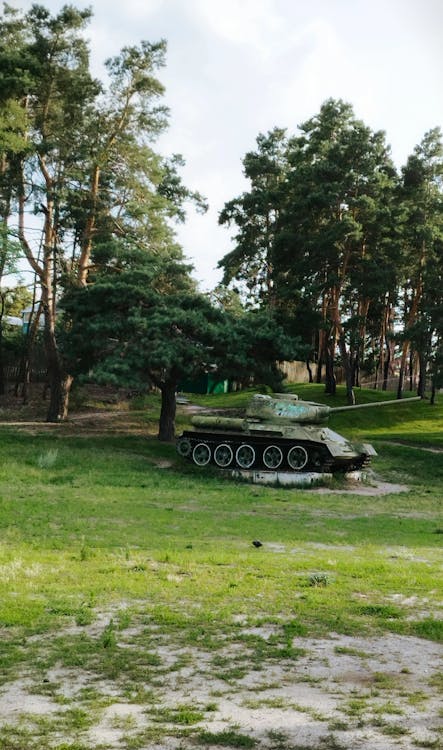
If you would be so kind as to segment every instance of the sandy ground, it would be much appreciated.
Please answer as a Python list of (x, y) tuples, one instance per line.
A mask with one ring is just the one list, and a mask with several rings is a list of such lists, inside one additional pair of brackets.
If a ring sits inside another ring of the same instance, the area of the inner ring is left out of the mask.
[[(298, 659), (268, 660), (253, 668), (238, 679), (222, 680), (213, 664), (214, 653), (170, 642), (159, 634), (156, 648), (161, 664), (161, 680), (155, 680), (156, 706), (171, 709), (186, 705), (203, 712), (204, 718), (191, 728), (196, 735), (203, 730), (218, 733), (231, 729), (256, 741), (256, 747), (271, 750), (412, 750), (421, 747), (441, 748), (443, 726), (441, 696), (442, 648), (434, 642), (391, 634), (372, 638), (357, 638), (334, 634), (322, 639), (296, 638), (293, 645), (305, 651)], [(93, 728), (81, 735), (81, 740), (87, 747), (114, 750), (125, 747), (125, 739), (148, 732), (154, 725), (149, 705), (139, 703), (120, 692), (117, 684), (100, 680), (92, 673), (55, 667), (46, 674), (46, 681), (58, 684), (58, 700), (36, 693), (36, 686), (28, 675), (4, 685), (0, 692), (0, 724), (24, 726), (34, 717), (51, 716), (60, 710), (60, 695), (69, 700), (71, 709), (85, 687), (93, 687), (108, 698), (108, 705), (102, 709)], [(195, 747), (195, 739), (178, 737), (177, 725), (166, 724), (166, 734), (162, 739), (148, 740), (136, 746), (145, 749), (174, 750)], [(235, 664), (245, 646), (230, 644), (219, 654)], [(244, 632), (267, 639), (274, 634), (273, 628), (250, 628), (238, 622)], [(119, 633), (119, 646), (131, 649), (131, 638), (140, 633), (133, 628)], [(89, 633), (98, 637), (109, 620), (109, 614), (105, 614), (89, 627)], [(440, 675), (440, 692), (434, 687), (436, 675)]]

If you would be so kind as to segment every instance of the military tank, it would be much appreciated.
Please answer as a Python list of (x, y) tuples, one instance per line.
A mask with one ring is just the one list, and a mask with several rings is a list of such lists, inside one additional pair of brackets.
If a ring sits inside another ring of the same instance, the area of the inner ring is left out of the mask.
[(301, 400), (294, 394), (275, 394), (274, 398), (267, 395), (254, 395), (248, 403), (245, 417), (232, 417), (196, 415), (191, 420), (195, 429), (183, 432), (178, 439), (176, 445), (179, 455), (201, 467), (212, 465), (224, 469), (296, 472), (348, 472), (357, 470), (367, 465), (376, 452), (370, 444), (351, 442), (326, 426), (329, 415), (338, 412), (403, 402), (392, 400), (351, 406), (331, 407), (313, 402)]

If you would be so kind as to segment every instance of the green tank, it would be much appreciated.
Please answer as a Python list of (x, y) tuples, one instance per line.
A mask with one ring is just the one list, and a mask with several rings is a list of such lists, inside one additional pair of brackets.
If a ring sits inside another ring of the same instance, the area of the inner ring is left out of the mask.
[(350, 406), (334, 407), (301, 400), (295, 394), (274, 394), (276, 396), (254, 395), (249, 402), (244, 417), (196, 416), (192, 418), (193, 430), (183, 432), (177, 441), (177, 450), (180, 456), (202, 467), (212, 464), (223, 469), (298, 472), (347, 472), (360, 469), (369, 463), (371, 456), (377, 455), (371, 444), (351, 442), (326, 426), (330, 413), (365, 408), (377, 407), (393, 403), (399, 404), (421, 399), (394, 400)]

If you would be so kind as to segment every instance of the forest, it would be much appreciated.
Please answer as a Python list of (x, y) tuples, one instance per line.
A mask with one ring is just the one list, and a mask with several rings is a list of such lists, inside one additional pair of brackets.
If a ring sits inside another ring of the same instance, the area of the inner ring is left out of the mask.
[[(162, 397), (159, 437), (166, 441), (174, 438), (175, 395), (179, 382), (213, 368), (222, 376), (281, 388), (280, 360), (304, 359), (312, 381), (325, 383), (326, 393), (334, 394), (338, 377), (344, 379), (349, 404), (362, 379), (383, 390), (396, 372), (398, 399), (407, 388), (432, 399), (443, 384), (443, 146), (441, 130), (430, 128), (400, 170), (394, 165), (384, 131), (373, 131), (355, 116), (352, 104), (331, 98), (293, 134), (279, 127), (257, 136), (255, 149), (245, 154), (242, 166), (249, 188), (226, 203), (218, 219), (232, 231), (232, 248), (219, 262), (224, 282), (210, 293), (200, 293), (175, 233), (175, 223), (185, 221), (187, 210), (206, 211), (205, 196), (186, 187), (181, 179), (182, 155), (161, 155), (155, 144), (169, 121), (160, 74), (166, 63), (167, 41), (139, 42), (106, 61), (106, 81), (97, 80), (91, 73), (90, 52), (84, 33), (92, 12), (65, 5), (56, 16), (38, 4), (25, 13), (5, 5), (0, 20), (0, 393), (5, 391), (4, 367), (12, 351), (21, 363), (20, 376), (24, 393), (35, 353), (41, 349), (49, 390), (47, 421), (57, 422), (67, 417), (70, 390), (76, 377), (133, 387), (157, 387)], [(18, 338), (6, 320), (27, 304), (34, 311), (25, 334)], [(9, 284), (24, 258), (34, 278), (32, 285)]]

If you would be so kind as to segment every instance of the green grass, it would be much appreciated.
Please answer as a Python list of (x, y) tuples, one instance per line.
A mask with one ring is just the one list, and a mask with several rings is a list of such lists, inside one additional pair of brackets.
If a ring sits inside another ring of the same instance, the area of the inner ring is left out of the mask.
[[(75, 620), (79, 625), (91, 623), (95, 607), (124, 598), (139, 598), (148, 588), (152, 611), (161, 619), (194, 620), (195, 606), (178, 616), (174, 609), (178, 599), (200, 604), (208, 619), (229, 621), (233, 615), (294, 617), (319, 633), (333, 627), (347, 632), (381, 625), (403, 632), (425, 631), (427, 622), (407, 624), (402, 607), (395, 607), (385, 599), (392, 594), (435, 596), (435, 566), (441, 546), (441, 494), (443, 463), (427, 452), (396, 445), (384, 445), (373, 465), (388, 479), (404, 479), (411, 487), (410, 493), (361, 499), (339, 494), (316, 495), (308, 491), (272, 489), (235, 483), (213, 472), (209, 474), (180, 462), (173, 448), (137, 435), (78, 437), (62, 433), (32, 435), (2, 429), (2, 463), (0, 467), (0, 568), (0, 624), (48, 629), (54, 622)], [(358, 418), (373, 422), (384, 411), (358, 412)], [(153, 460), (170, 458), (171, 469), (157, 469)], [(251, 540), (257, 538), (265, 542), (262, 549), (252, 549)], [(419, 402), (402, 408), (409, 410), (426, 408)], [(278, 553), (265, 543), (280, 544), (283, 551)], [(415, 431), (413, 441), (421, 444), (423, 435)], [(355, 413), (353, 427), (355, 434), (360, 431)], [(289, 593), (299, 592), (296, 603)], [(355, 596), (365, 595), (365, 605)], [(237, 401), (244, 394), (232, 394)], [(232, 396), (223, 396), (226, 404)]]
[[(335, 633), (369, 635), (388, 631), (443, 641), (442, 621), (437, 617), (441, 587), (442, 498), (443, 462), (440, 456), (418, 448), (441, 445), (442, 406), (418, 403), (352, 412), (352, 419), (337, 413), (330, 425), (344, 434), (373, 441), (379, 453), (373, 467), (385, 480), (407, 482), (410, 492), (370, 497), (342, 493), (343, 480), (334, 480), (327, 494), (239, 484), (214, 471), (205, 472), (181, 461), (174, 449), (142, 434), (73, 434), (72, 426), (31, 432), (0, 427), (0, 672), (4, 683), (29, 669), (38, 690), (63, 704), (64, 697), (46, 675), (55, 668), (89, 671), (104, 680), (112, 680), (131, 703), (148, 703), (155, 726), (139, 735), (128, 735), (125, 747), (142, 747), (150, 731), (161, 736), (161, 723), (175, 725), (177, 732), (193, 731), (200, 743), (252, 748), (253, 739), (233, 730), (214, 735), (195, 728), (210, 709), (203, 706), (161, 706), (159, 692), (164, 672), (178, 670), (186, 661), (186, 649), (196, 646), (210, 652), (214, 671), (226, 685), (236, 685), (249, 670), (276, 660), (294, 664), (303, 653), (303, 637)], [(63, 723), (77, 733), (68, 747), (81, 748), (82, 730), (108, 698), (99, 692), (81, 696), (80, 705), (64, 708)], [(7, 727), (2, 730), (5, 747), (32, 747), (27, 726), (20, 736)], [(181, 655), (165, 664), (157, 650), (160, 635), (181, 646)], [(240, 408), (247, 396), (240, 394), (199, 398), (201, 403)], [(243, 633), (238, 618), (252, 626), (273, 625), (275, 634), (268, 638)], [(152, 433), (159, 403), (156, 399), (147, 414), (130, 413)], [(301, 387), (298, 393), (313, 400), (322, 400), (319, 387)], [(222, 650), (228, 642), (238, 647), (238, 659), (226, 658)], [(95, 620), (105, 611), (110, 614), (94, 632)], [(381, 673), (376, 686), (388, 692), (389, 686)], [(360, 398), (377, 399), (385, 394), (366, 392)], [(257, 550), (251, 544), (257, 538), (264, 544)], [(39, 734), (53, 731), (40, 723)], [(189, 420), (183, 411), (179, 421), (184, 425)]]

